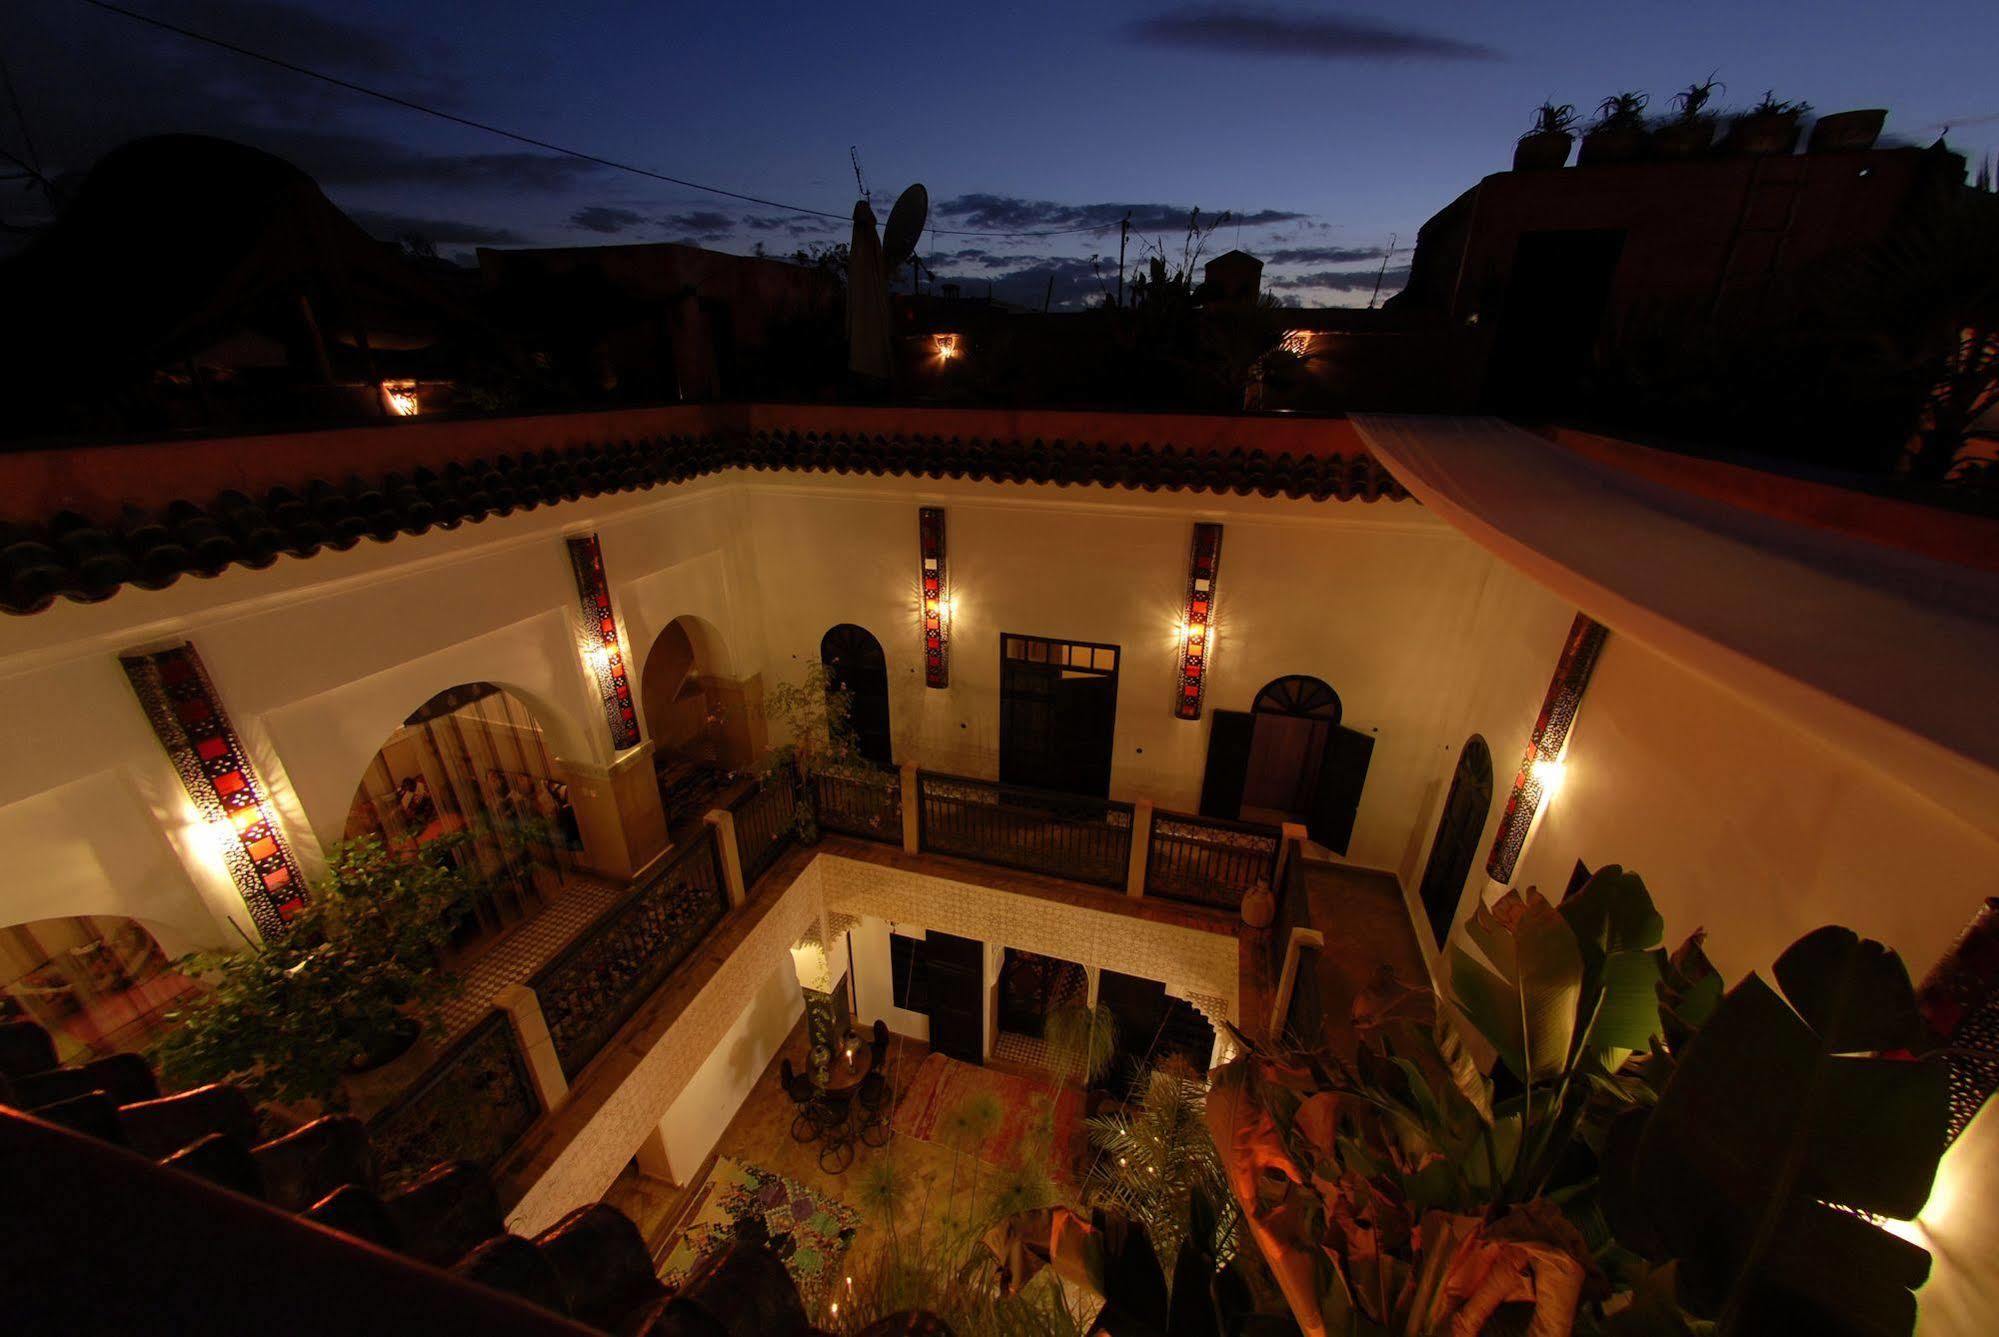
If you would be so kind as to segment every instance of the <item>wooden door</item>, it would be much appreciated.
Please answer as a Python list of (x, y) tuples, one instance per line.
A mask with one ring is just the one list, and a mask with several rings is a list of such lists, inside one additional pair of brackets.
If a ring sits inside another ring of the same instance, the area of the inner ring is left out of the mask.
[(969, 1064), (982, 1065), (984, 1052), (985, 982), (985, 944), (932, 930), (926, 933), (922, 950), (929, 993), (930, 1047), (935, 1051)]

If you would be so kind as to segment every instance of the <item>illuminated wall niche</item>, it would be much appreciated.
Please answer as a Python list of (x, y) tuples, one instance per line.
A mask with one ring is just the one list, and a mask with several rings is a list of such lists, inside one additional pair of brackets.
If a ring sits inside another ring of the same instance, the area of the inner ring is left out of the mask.
[(949, 686), (948, 657), (950, 607), (945, 534), (945, 514), (943, 508), (925, 507), (919, 509), (920, 575), (926, 687), (945, 688)]
[(1511, 879), (1537, 809), (1559, 775), (1559, 759), (1608, 630), (1584, 614), (1576, 614), (1510, 794), (1486, 865), (1489, 877), (1502, 885)]
[(1177, 719), (1198, 720), (1201, 714), (1209, 660), (1213, 645), (1212, 618), (1223, 526), (1213, 523), (1197, 523), (1194, 528), (1187, 594), (1183, 611), (1175, 709)]
[(569, 537), (567, 543), (578, 589), (581, 626), (579, 645), (597, 683), (614, 747), (619, 750), (634, 746), (641, 740), (632, 692), (597, 535), (593, 533)]
[(194, 807), (212, 835), (258, 929), (267, 937), (278, 936), (306, 902), (302, 873), (255, 772), (191, 643), (160, 651), (121, 657), (121, 662), (152, 727), (173, 764)]

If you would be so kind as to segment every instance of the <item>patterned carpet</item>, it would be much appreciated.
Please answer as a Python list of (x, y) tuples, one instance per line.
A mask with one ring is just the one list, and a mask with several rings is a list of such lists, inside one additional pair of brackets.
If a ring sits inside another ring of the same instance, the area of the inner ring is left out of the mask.
[(785, 1261), (809, 1313), (817, 1312), (860, 1223), (859, 1212), (845, 1204), (821, 1196), (790, 1179), (723, 1156), (717, 1160), (702, 1192), (701, 1205), (660, 1268), (661, 1280), (673, 1285), (685, 1280), (700, 1259), (729, 1242), (738, 1220), (761, 1216), (772, 1238), (788, 1234), (791, 1242)]
[[(1005, 1168), (1019, 1163), (1026, 1156), (1043, 1156), (1042, 1128), (1047, 1126), (1052, 1134), (1046, 1149), (1048, 1168), (1054, 1177), (1073, 1183), (1087, 1145), (1082, 1092), (1065, 1085), (1051, 1103), (1050, 1084), (956, 1061), (940, 1053), (927, 1054), (897, 1107), (893, 1126), (898, 1132), (944, 1146), (955, 1146), (988, 1165)], [(972, 1146), (959, 1145), (960, 1131), (953, 1125), (979, 1096), (990, 1096), (1001, 1114), (989, 1131)]]

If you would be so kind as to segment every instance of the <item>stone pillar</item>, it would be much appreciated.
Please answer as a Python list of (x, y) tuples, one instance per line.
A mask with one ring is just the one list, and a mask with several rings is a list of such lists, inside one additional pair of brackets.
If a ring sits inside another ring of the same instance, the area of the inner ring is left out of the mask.
[(703, 818), (714, 830), (721, 861), (728, 898), (732, 907), (740, 907), (746, 903), (747, 897), (732, 813), (724, 809), (713, 809)]
[(1133, 806), (1129, 863), (1127, 873), (1126, 893), (1131, 899), (1143, 898), (1154, 805), (1151, 800), (1140, 798)]
[(905, 853), (916, 854), (920, 852), (920, 811), (919, 768), (915, 762), (904, 762), (900, 769), (900, 789), (901, 795), (903, 848)]
[(494, 999), (494, 1006), (506, 1013), (526, 1060), (531, 1079), (545, 1110), (553, 1111), (565, 1101), (569, 1088), (536, 994), (523, 983), (506, 986)]
[(1101, 968), (1096, 966), (1085, 965), (1086, 979), (1086, 1005), (1094, 1010), (1098, 1003)]
[(1274, 991), (1272, 1010), (1264, 1039), (1274, 1040), (1282, 1034), (1283, 1021), (1288, 1011), (1301, 958), (1301, 947), (1323, 948), (1324, 936), (1318, 929), (1295, 928), (1290, 931), (1289, 940), (1286, 945), (1282, 969)]
[(679, 1181), (672, 1166), (661, 1127), (655, 1125), (649, 1132), (637, 1151), (635, 1159), (641, 1172), (650, 1177), (678, 1185)]
[(616, 756), (609, 767), (557, 758), (553, 765), (558, 777), (567, 784), (584, 847), (582, 861), (589, 870), (620, 880), (629, 879), (667, 849), (667, 824), (651, 765), (651, 744), (645, 742)]

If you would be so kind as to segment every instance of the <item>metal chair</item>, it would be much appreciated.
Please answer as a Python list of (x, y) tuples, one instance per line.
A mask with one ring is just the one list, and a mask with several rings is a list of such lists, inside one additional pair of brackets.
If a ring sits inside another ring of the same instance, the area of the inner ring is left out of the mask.
[(852, 1115), (854, 1092), (850, 1090), (821, 1092), (810, 1108), (821, 1142), (818, 1160), (821, 1169), (829, 1173), (842, 1173), (854, 1160), (854, 1133)]
[(861, 1111), (858, 1128), (859, 1139), (868, 1146), (878, 1148), (886, 1145), (890, 1139), (889, 1109), (891, 1104), (892, 1091), (884, 1074), (877, 1068), (868, 1072), (859, 1085), (856, 1098)]
[(781, 1085), (796, 1109), (791, 1131), (794, 1140), (804, 1143), (814, 1141), (819, 1135), (819, 1128), (812, 1115), (812, 1107), (817, 1093), (808, 1076), (796, 1072), (789, 1058), (781, 1061)]

